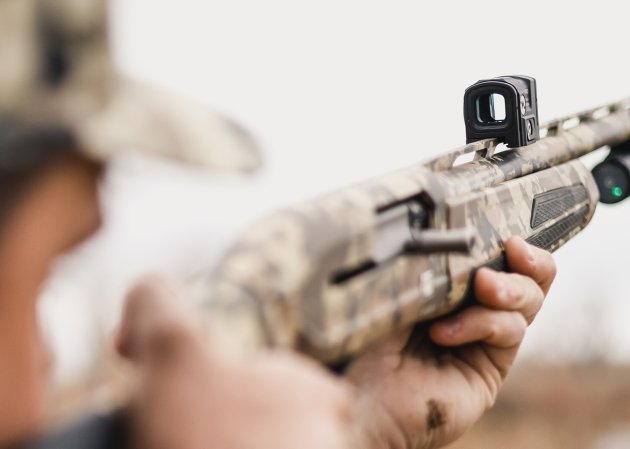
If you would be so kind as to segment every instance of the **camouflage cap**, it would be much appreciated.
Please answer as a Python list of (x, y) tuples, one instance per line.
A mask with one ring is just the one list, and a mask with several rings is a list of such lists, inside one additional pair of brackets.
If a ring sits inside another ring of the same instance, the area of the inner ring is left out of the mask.
[(259, 167), (261, 158), (251, 137), (231, 121), (198, 105), (159, 90), (127, 79), (116, 73), (112, 65), (108, 43), (107, 12), (105, 0), (0, 0), (0, 124), (15, 123), (32, 127), (58, 125), (69, 128), (88, 156), (102, 160), (122, 151), (139, 150), (198, 164), (218, 170), (248, 171)]

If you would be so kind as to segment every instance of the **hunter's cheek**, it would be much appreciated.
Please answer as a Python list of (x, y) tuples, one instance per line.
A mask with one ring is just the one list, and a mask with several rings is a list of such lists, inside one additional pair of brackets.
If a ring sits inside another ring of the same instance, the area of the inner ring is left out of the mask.
[(22, 438), (39, 430), (45, 420), (49, 399), (49, 375), (52, 364), (52, 358), (36, 332), (29, 335), (23, 335), (19, 342), (13, 341), (7, 344), (0, 345), (0, 402), (0, 445), (15, 438)]

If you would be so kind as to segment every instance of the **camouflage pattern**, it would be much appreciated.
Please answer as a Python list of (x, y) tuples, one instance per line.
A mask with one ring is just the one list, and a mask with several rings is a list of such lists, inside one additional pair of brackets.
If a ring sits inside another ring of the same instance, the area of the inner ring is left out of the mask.
[[(544, 127), (548, 135), (533, 145), (493, 154), (495, 142), (487, 141), (468, 145), (427, 163), (414, 165), (276, 212), (253, 224), (223, 259), (213, 274), (194, 283), (188, 294), (205, 307), (209, 331), (234, 350), (265, 345), (297, 348), (327, 362), (356, 353), (395, 330), (447, 313), (462, 303), (473, 271), (501, 256), (503, 242), (511, 236), (519, 235), (552, 251), (556, 250), (588, 224), (598, 202), (598, 191), (590, 173), (577, 158), (600, 147), (630, 140), (630, 114), (627, 101), (603, 108), (595, 119), (592, 113), (559, 119)], [(476, 237), (471, 253), (404, 251), (405, 243), (419, 239), (427, 232), (410, 227), (409, 210), (417, 206), (418, 200), (430, 206), (427, 230), (446, 233), (455, 229), (470, 228)], [(534, 200), (565, 191), (569, 193), (547, 202), (540, 210), (543, 220), (535, 224), (532, 215)], [(478, 154), (475, 161), (451, 167), (458, 156), (472, 150)]]
[(250, 136), (229, 120), (176, 96), (129, 80), (116, 73), (111, 60), (107, 36), (108, 32), (105, 0), (0, 0), (0, 130), (18, 124), (35, 130), (40, 126), (55, 125), (71, 129), (87, 155), (102, 161), (120, 151), (139, 150), (198, 164), (217, 170), (233, 171), (252, 170), (260, 166), (261, 158)]

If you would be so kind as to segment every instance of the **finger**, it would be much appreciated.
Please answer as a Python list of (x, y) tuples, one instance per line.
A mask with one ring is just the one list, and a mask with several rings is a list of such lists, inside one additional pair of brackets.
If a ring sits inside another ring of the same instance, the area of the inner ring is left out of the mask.
[(545, 296), (540, 286), (531, 278), (518, 274), (511, 274), (496, 272), (487, 268), (483, 268), (478, 271), (475, 278), (475, 294), (478, 301), (482, 304), (495, 309), (513, 311), (518, 311), (525, 317), (528, 323), (531, 323), (542, 306)]
[(525, 318), (518, 312), (491, 309), (481, 306), (474, 306), (466, 309), (451, 318), (434, 323), (429, 330), (429, 335), (435, 343), (445, 346), (459, 346), (477, 342), (482, 342), (497, 348), (505, 349), (517, 347), (524, 337), (527, 326)]
[(546, 296), (554, 279), (557, 271), (555, 263), (550, 253), (527, 243), (521, 237), (513, 237), (506, 242), (505, 248), (507, 256), (508, 265), (512, 271), (533, 278), (541, 288)]
[(118, 333), (117, 344), (118, 351), (124, 356), (136, 362), (151, 361), (162, 359), (193, 343), (197, 338), (198, 329), (194, 320), (178, 300), (174, 289), (163, 279), (156, 277), (150, 277), (142, 280), (134, 286), (127, 296), (121, 326)]

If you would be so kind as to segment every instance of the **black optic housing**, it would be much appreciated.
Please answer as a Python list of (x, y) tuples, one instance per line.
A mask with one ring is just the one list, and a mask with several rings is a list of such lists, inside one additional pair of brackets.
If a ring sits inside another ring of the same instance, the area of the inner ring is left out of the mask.
[(466, 89), (464, 96), (464, 115), (466, 130), (466, 139), (468, 143), (487, 138), (497, 138), (512, 148), (525, 146), (537, 141), (539, 137), (539, 127), (537, 103), (536, 82), (534, 78), (525, 76), (505, 76), (479, 81)]
[(612, 148), (605, 160), (593, 168), (592, 172), (599, 190), (600, 196), (600, 202), (608, 204), (617, 203), (627, 198), (630, 194), (630, 140)]

